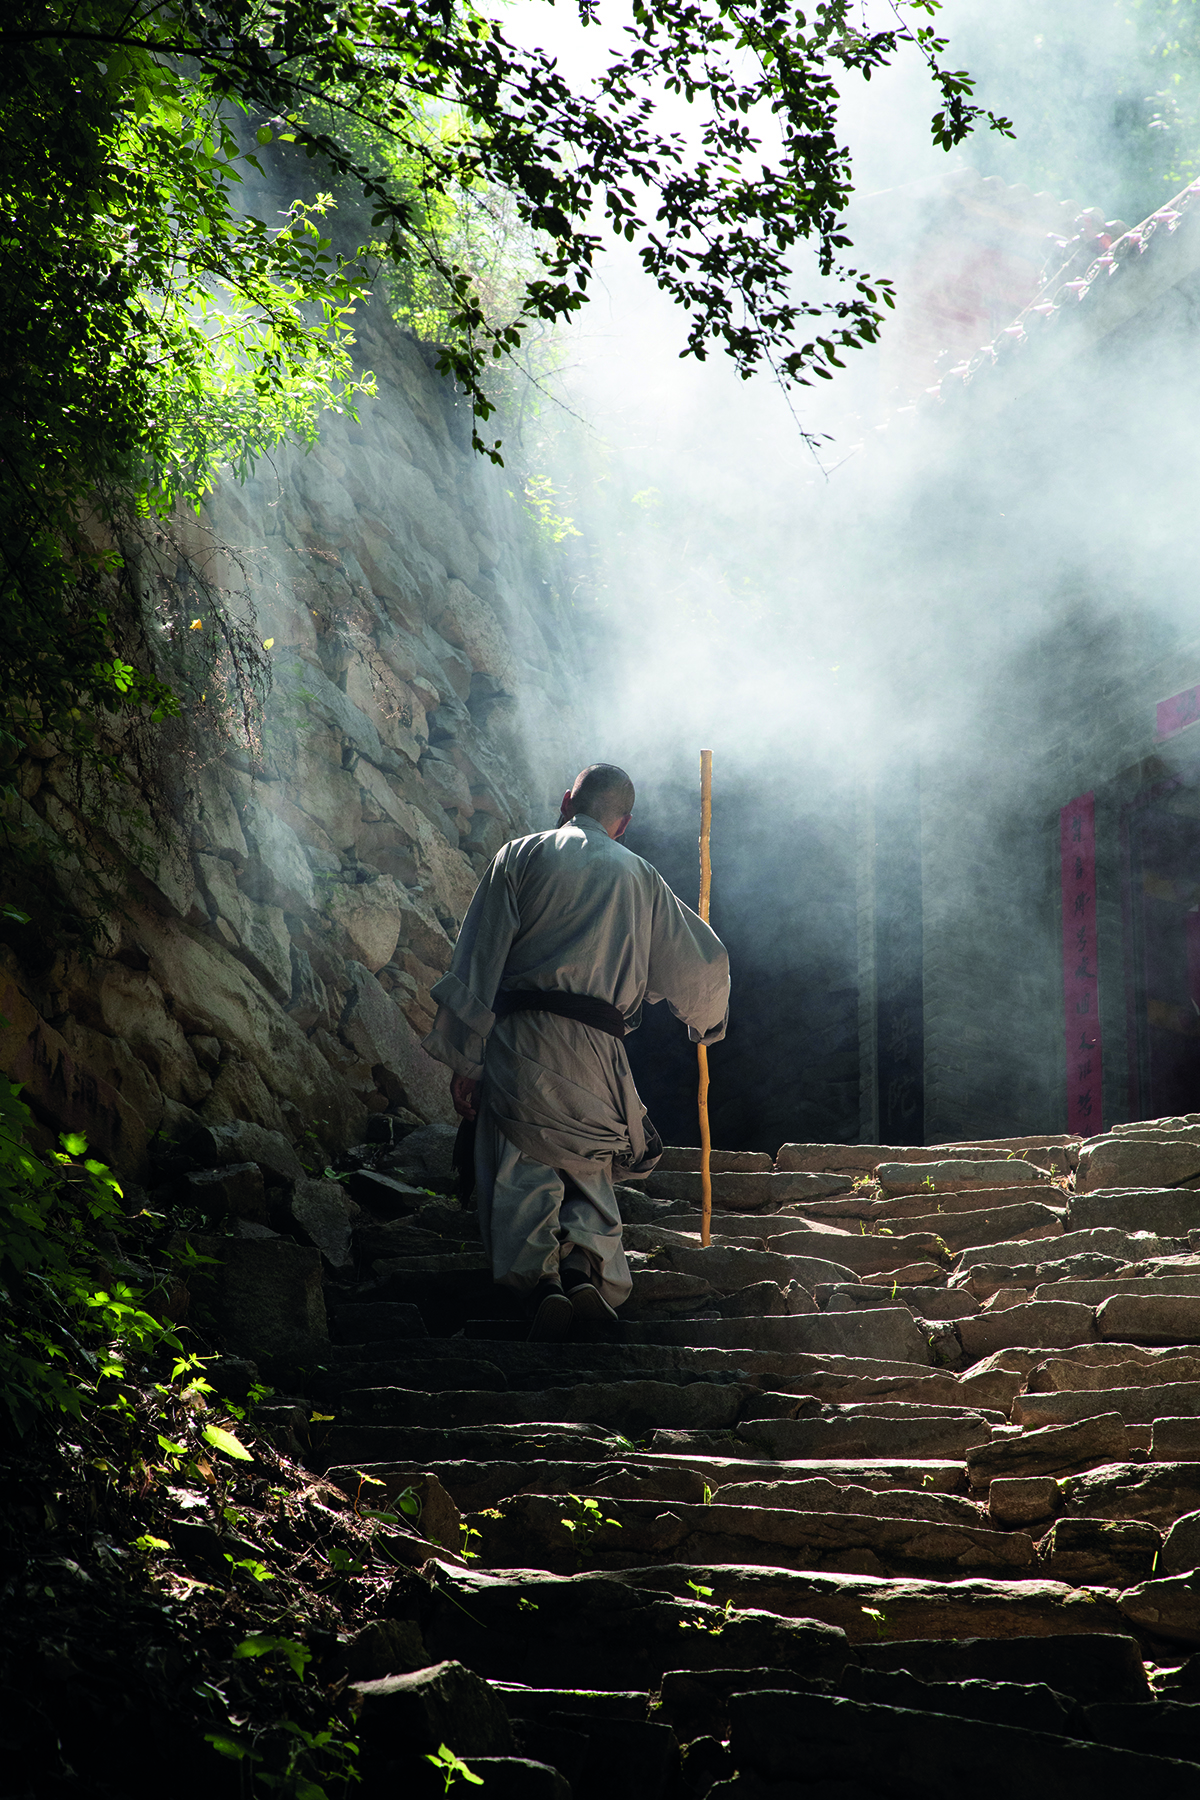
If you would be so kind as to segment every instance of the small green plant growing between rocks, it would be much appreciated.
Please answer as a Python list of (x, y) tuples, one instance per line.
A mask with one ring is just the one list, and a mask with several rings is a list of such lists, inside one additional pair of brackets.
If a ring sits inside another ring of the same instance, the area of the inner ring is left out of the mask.
[(591, 1497), (584, 1498), (573, 1494), (567, 1497), (575, 1509), (574, 1516), (565, 1516), (559, 1521), (570, 1535), (576, 1556), (581, 1558), (587, 1553), (592, 1541), (601, 1528), (605, 1526), (622, 1529), (621, 1521), (604, 1516), (599, 1502)]
[(864, 1606), (860, 1609), (864, 1615), (874, 1621), (878, 1639), (885, 1636), (887, 1620), (886, 1612), (882, 1609)]
[(470, 1770), (467, 1764), (454, 1753), (444, 1742), (436, 1754), (427, 1753), (425, 1759), (444, 1777), (444, 1793), (448, 1794), (456, 1781), (461, 1780), (474, 1785), (484, 1785), (484, 1779)]

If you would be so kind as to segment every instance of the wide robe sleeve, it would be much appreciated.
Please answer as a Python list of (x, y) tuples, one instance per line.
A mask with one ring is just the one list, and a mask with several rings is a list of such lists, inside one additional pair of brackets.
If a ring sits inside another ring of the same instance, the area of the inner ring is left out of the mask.
[(649, 1004), (665, 999), (673, 1014), (687, 1025), (692, 1042), (708, 1046), (724, 1038), (728, 1022), (730, 983), (728, 953), (712, 928), (682, 902), (663, 881), (656, 894), (653, 911), (650, 956), (645, 999)]
[(460, 931), (448, 973), (433, 986), (431, 996), (439, 1004), (435, 1024), (422, 1043), (427, 1053), (469, 1080), (482, 1078), (485, 1042), (495, 1023), (493, 1003), (520, 918), (508, 845), (497, 854), (476, 891)]

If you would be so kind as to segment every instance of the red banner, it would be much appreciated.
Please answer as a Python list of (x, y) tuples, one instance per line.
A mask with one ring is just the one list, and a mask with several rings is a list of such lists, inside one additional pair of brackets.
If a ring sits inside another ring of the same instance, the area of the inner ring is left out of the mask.
[(1092, 1137), (1102, 1131), (1101, 1064), (1101, 1036), (1098, 1003), (1098, 936), (1097, 931), (1094, 793), (1089, 793), (1070, 802), (1060, 813), (1063, 926), (1063, 964), (1067, 1090), (1067, 1130)]
[(1159, 740), (1169, 737), (1200, 720), (1200, 685), (1156, 704), (1156, 735)]

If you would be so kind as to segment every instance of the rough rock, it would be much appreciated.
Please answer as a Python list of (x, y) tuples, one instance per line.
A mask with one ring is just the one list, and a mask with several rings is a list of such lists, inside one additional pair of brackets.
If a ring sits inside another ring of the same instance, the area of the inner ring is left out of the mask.
[(847, 1232), (779, 1230), (782, 1221), (777, 1215), (774, 1229), (766, 1240), (768, 1250), (791, 1257), (823, 1257), (860, 1275), (876, 1273), (919, 1261), (939, 1263), (945, 1259), (945, 1251), (936, 1234), (868, 1235)]
[(991, 1480), (988, 1489), (988, 1514), (995, 1523), (1002, 1526), (1033, 1524), (1052, 1518), (1059, 1498), (1056, 1480), (1047, 1476), (1024, 1477), (996, 1477)]
[[(1193, 1417), (1172, 1417), (1158, 1417), (1153, 1423), (1150, 1454), (1152, 1461), (1179, 1461), (1200, 1460), (1200, 1419)], [(1169, 1399), (1164, 1404), (1164, 1410), (1169, 1410)]]
[(276, 1358), (302, 1367), (323, 1360), (329, 1350), (329, 1338), (323, 1291), (321, 1255), (317, 1250), (282, 1238), (266, 1239), (192, 1238), (193, 1245), (204, 1254), (218, 1258), (217, 1268), (199, 1270), (190, 1277), (193, 1304), (209, 1312), (232, 1351), (261, 1360)]
[(1122, 1589), (1152, 1576), (1163, 1542), (1156, 1527), (1144, 1522), (1097, 1520), (1074, 1517), (1058, 1520), (1037, 1546), (1039, 1562), (1048, 1576), (1079, 1586), (1099, 1586)]
[(981, 1414), (947, 1409), (945, 1416), (912, 1417), (908, 1407), (898, 1406), (895, 1416), (872, 1416), (864, 1411), (845, 1409), (833, 1418), (759, 1419), (745, 1421), (736, 1427), (738, 1437), (770, 1456), (781, 1459), (844, 1456), (932, 1457), (955, 1458), (968, 1455), (973, 1446), (988, 1444), (990, 1431)]
[[(750, 1212), (774, 1210), (779, 1204), (834, 1194), (852, 1185), (852, 1177), (829, 1174), (732, 1171), (712, 1175), (712, 1202), (714, 1209), (735, 1212), (743, 1208)], [(701, 1177), (698, 1173), (654, 1171), (646, 1180), (647, 1192), (653, 1197), (699, 1206), (701, 1199)]]
[(1200, 1141), (1182, 1142), (1166, 1137), (1155, 1139), (1132, 1139), (1112, 1136), (1089, 1140), (1080, 1150), (1076, 1179), (1076, 1190), (1082, 1195), (1099, 1189), (1124, 1187), (1155, 1188), (1171, 1187), (1200, 1175)]
[(1196, 1570), (1200, 1565), (1200, 1510), (1181, 1516), (1173, 1523), (1164, 1540), (1156, 1571), (1159, 1576), (1172, 1576)]
[(1187, 1644), (1200, 1644), (1200, 1574), (1192, 1572), (1145, 1581), (1120, 1594), (1119, 1603), (1122, 1614), (1133, 1625), (1160, 1637)]
[(1140, 1520), (1167, 1528), (1175, 1519), (1200, 1508), (1200, 1466), (1195, 1463), (1140, 1463), (1115, 1461), (1109, 1465), (1069, 1476), (1060, 1482), (1060, 1509), (1067, 1514), (1084, 1517)]
[(1012, 1477), (1066, 1473), (1089, 1463), (1122, 1461), (1128, 1455), (1128, 1439), (1125, 1426), (1118, 1413), (1109, 1413), (1064, 1426), (1053, 1426), (988, 1443), (967, 1452), (968, 1471), (973, 1487), (986, 1487), (995, 1476)]
[(1028, 1303), (958, 1321), (956, 1329), (966, 1358), (973, 1361), (1006, 1347), (1042, 1347), (1055, 1348), (1085, 1342), (1097, 1335), (1092, 1308), (1078, 1303), (1046, 1301)]
[(304, 1178), (305, 1170), (294, 1148), (282, 1134), (245, 1121), (236, 1121), (202, 1128), (187, 1144), (188, 1153), (199, 1161), (212, 1163), (224, 1167), (252, 1162), (279, 1182), (291, 1184)]
[(449, 1096), (449, 1070), (428, 1055), (404, 1013), (384, 990), (369, 967), (353, 961), (346, 966), (351, 988), (340, 1024), (341, 1037), (371, 1068), (376, 1080), (393, 1104), (409, 1107), (427, 1119), (449, 1121), (454, 1115)]
[[(876, 1177), (885, 1194), (909, 1194), (927, 1190), (930, 1194), (996, 1185), (998, 1171), (996, 1159), (974, 1160), (958, 1158), (929, 1163), (882, 1162), (877, 1166)], [(1022, 1161), (1005, 1159), (1002, 1166), (1004, 1184), (1014, 1186), (1045, 1181), (1044, 1171)]]
[(1190, 1229), (1200, 1227), (1200, 1190), (1171, 1188), (1159, 1189), (1136, 1188), (1113, 1191), (1079, 1192), (1071, 1198), (1068, 1216), (1071, 1230), (1107, 1227), (1132, 1231), (1150, 1231), (1166, 1237), (1183, 1238)]
[(1026, 1427), (1068, 1422), (1115, 1411), (1129, 1425), (1149, 1425), (1164, 1413), (1179, 1417), (1200, 1415), (1200, 1382), (1172, 1382), (1159, 1385), (1140, 1385), (1129, 1388), (1102, 1388), (1019, 1395), (1015, 1401), (1012, 1413), (1013, 1422)]
[(933, 1735), (923, 1714), (898, 1707), (874, 1706), (821, 1694), (787, 1696), (747, 1692), (729, 1699), (730, 1747), (735, 1761), (774, 1785), (802, 1768), (817, 1793), (825, 1783), (863, 1783), (867, 1791), (877, 1791), (879, 1768), (888, 1768), (888, 1791), (901, 1800), (955, 1800), (966, 1785), (977, 1800), (1010, 1800), (1015, 1788), (1052, 1793), (1064, 1800), (1089, 1800), (1107, 1783), (1119, 1784), (1122, 1791), (1144, 1784), (1158, 1794), (1181, 1797), (1191, 1793), (1195, 1773), (1184, 1765), (1005, 1726), (940, 1716)]
[(261, 1168), (254, 1162), (232, 1164), (219, 1169), (188, 1172), (182, 1180), (187, 1193), (187, 1204), (193, 1205), (204, 1214), (252, 1220), (264, 1225), (267, 1221), (267, 1201)]
[(408, 1674), (393, 1674), (378, 1680), (354, 1684), (354, 1699), (365, 1762), (377, 1778), (396, 1750), (434, 1752), (444, 1742), (463, 1757), (503, 1754), (512, 1748), (512, 1732), (506, 1707), (487, 1682), (459, 1663), (447, 1660)]
[(1096, 1324), (1099, 1335), (1108, 1340), (1126, 1343), (1169, 1344), (1200, 1342), (1200, 1296), (1167, 1295), (1159, 1296), (1116, 1296), (1104, 1302), (1096, 1311)]
[(353, 1261), (351, 1246), (352, 1231), (348, 1195), (340, 1182), (305, 1178), (297, 1182), (290, 1204), (290, 1216), (299, 1236), (320, 1250), (331, 1267), (337, 1269), (349, 1267)]
[(743, 1385), (694, 1382), (683, 1386), (648, 1381), (591, 1384), (542, 1392), (444, 1392), (432, 1395), (395, 1388), (349, 1391), (342, 1398), (342, 1414), (349, 1423), (373, 1426), (447, 1426), (535, 1423), (548, 1417), (598, 1424), (632, 1435), (657, 1427), (716, 1430), (732, 1427), (751, 1389)]

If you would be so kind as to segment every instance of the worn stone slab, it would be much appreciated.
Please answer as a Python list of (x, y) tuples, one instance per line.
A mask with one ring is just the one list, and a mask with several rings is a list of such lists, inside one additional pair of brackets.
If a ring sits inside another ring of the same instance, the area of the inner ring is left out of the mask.
[(854, 1482), (839, 1484), (825, 1477), (737, 1480), (720, 1485), (711, 1495), (712, 1503), (735, 1507), (772, 1507), (804, 1512), (864, 1514), (892, 1518), (925, 1519), (932, 1522), (977, 1527), (985, 1523), (985, 1516), (977, 1503), (957, 1494), (935, 1492), (932, 1487), (915, 1489), (897, 1488), (870, 1488)]
[(845, 1408), (834, 1417), (787, 1419), (749, 1419), (737, 1426), (737, 1437), (767, 1454), (779, 1458), (886, 1455), (893, 1456), (965, 1458), (973, 1447), (989, 1443), (991, 1430), (981, 1413), (952, 1409), (930, 1416), (913, 1416), (912, 1408), (896, 1407), (894, 1416), (879, 1416)]
[(665, 1513), (657, 1500), (606, 1500), (601, 1509), (602, 1519), (584, 1544), (577, 1541), (577, 1510), (558, 1497), (526, 1493), (467, 1519), (480, 1533), (480, 1555), (488, 1567), (568, 1567), (580, 1557), (591, 1567), (628, 1567), (642, 1557), (820, 1568), (825, 1560), (863, 1552), (886, 1573), (903, 1573), (907, 1564), (952, 1571), (1028, 1572), (1034, 1564), (1033, 1540), (1021, 1533), (996, 1533), (980, 1525), (844, 1512), (827, 1513), (723, 1504), (715, 1499), (707, 1505), (675, 1504)]
[(1046, 1427), (1014, 1437), (998, 1439), (966, 1453), (969, 1478), (974, 1487), (986, 1487), (995, 1476), (1013, 1477), (1073, 1472), (1086, 1464), (1122, 1460), (1129, 1454), (1125, 1425), (1118, 1414), (1108, 1413), (1067, 1425)]
[(1200, 1417), (1177, 1417), (1172, 1415), (1157, 1417), (1153, 1424), (1150, 1455), (1154, 1462), (1200, 1461)]
[(684, 1274), (699, 1277), (721, 1292), (731, 1293), (762, 1280), (785, 1284), (796, 1277), (787, 1257), (764, 1250), (714, 1242), (706, 1247), (687, 1248), (669, 1247), (655, 1258), (656, 1266), (670, 1268)]
[[(997, 1185), (997, 1158), (975, 1159), (962, 1157), (932, 1162), (881, 1162), (876, 1169), (876, 1178), (886, 1195), (910, 1194), (924, 1190), (933, 1193)], [(1046, 1180), (1045, 1171), (1021, 1160), (1003, 1159), (1003, 1186), (1021, 1186)]]
[(1138, 1643), (1122, 1627), (1110, 1628), (1111, 1610), (1104, 1624), (1091, 1633), (1085, 1624), (1078, 1633), (968, 1637), (959, 1642), (929, 1641), (879, 1641), (860, 1645), (856, 1652), (857, 1666), (873, 1670), (905, 1670), (927, 1682), (939, 1684), (971, 1681), (1044, 1684), (1080, 1703), (1144, 1703), (1152, 1696)]
[(1194, 1571), (1142, 1582), (1119, 1595), (1120, 1611), (1132, 1625), (1182, 1644), (1200, 1644), (1200, 1575)]
[(988, 1515), (998, 1525), (1034, 1525), (1052, 1518), (1057, 1507), (1058, 1489), (1056, 1481), (1048, 1476), (1027, 1477), (996, 1477), (991, 1480), (988, 1491)]
[[(710, 1169), (714, 1173), (772, 1172), (772, 1157), (767, 1152), (714, 1150), (710, 1150)], [(656, 1168), (656, 1174), (691, 1172), (700, 1170), (701, 1149), (697, 1146), (665, 1146)]]
[(1104, 1302), (1096, 1311), (1097, 1333), (1106, 1340), (1134, 1343), (1161, 1344), (1200, 1343), (1200, 1296), (1138, 1296), (1115, 1296)]
[(1061, 1212), (1039, 1201), (952, 1213), (928, 1212), (904, 1220), (904, 1231), (909, 1234), (925, 1232), (941, 1240), (953, 1255), (994, 1242), (1007, 1242), (1019, 1238), (1029, 1241), (1060, 1237), (1064, 1233)]
[(329, 1333), (323, 1290), (321, 1253), (315, 1248), (284, 1238), (254, 1239), (192, 1236), (189, 1241), (199, 1253), (216, 1259), (216, 1266), (194, 1270), (190, 1278), (192, 1303), (199, 1315), (207, 1311), (230, 1350), (260, 1360), (274, 1356), (305, 1367), (325, 1360), (329, 1349)]
[(1183, 1417), (1200, 1415), (1200, 1382), (1174, 1381), (1155, 1385), (1019, 1394), (1013, 1402), (1012, 1419), (1014, 1423), (1029, 1427), (1067, 1423), (1105, 1413), (1116, 1413), (1129, 1425), (1148, 1425), (1163, 1417)]
[(790, 1228), (785, 1231), (777, 1229), (766, 1238), (768, 1250), (791, 1257), (821, 1257), (861, 1275), (921, 1262), (946, 1263), (946, 1253), (934, 1233), (879, 1235), (844, 1232), (801, 1233)]
[(622, 1328), (626, 1341), (659, 1344), (720, 1345), (735, 1349), (785, 1350), (880, 1358), (929, 1365), (931, 1358), (928, 1342), (906, 1308), (834, 1315), (823, 1314), (745, 1319), (691, 1319), (651, 1324), (627, 1325)]
[[(803, 1203), (804, 1214), (817, 1219), (835, 1219), (839, 1216), (855, 1217), (887, 1223), (929, 1214), (932, 1209), (940, 1215), (978, 1212), (993, 1208), (1026, 1204), (1031, 1197), (1028, 1185), (998, 1187), (957, 1190), (932, 1195), (927, 1188), (910, 1194), (877, 1199), (856, 1195)], [(1055, 1208), (1064, 1208), (1068, 1197), (1055, 1187), (1037, 1191), (1037, 1197)]]
[(1200, 1142), (1193, 1138), (1189, 1141), (1163, 1135), (1155, 1139), (1111, 1136), (1089, 1140), (1080, 1150), (1076, 1179), (1076, 1191), (1082, 1195), (1103, 1188), (1133, 1187), (1154, 1189), (1173, 1186), (1200, 1176)]
[(1059, 1518), (1037, 1545), (1039, 1567), (1049, 1576), (1081, 1586), (1099, 1586), (1121, 1590), (1152, 1577), (1162, 1544), (1160, 1530), (1147, 1522)]
[(1106, 1227), (1098, 1227), (1085, 1231), (1069, 1230), (1046, 1246), (1036, 1245), (1032, 1256), (1030, 1243), (1024, 1239), (988, 1244), (977, 1256), (970, 1247), (955, 1257), (955, 1272), (965, 1272), (976, 1264), (994, 1267), (1029, 1268), (1029, 1285), (1037, 1285), (1036, 1269), (1049, 1260), (1062, 1261), (1074, 1255), (1090, 1252), (1110, 1255), (1131, 1264), (1155, 1257), (1176, 1254), (1178, 1241), (1151, 1233), (1128, 1232)]
[(1193, 1793), (1195, 1773), (1187, 1764), (1009, 1726), (940, 1715), (934, 1732), (926, 1714), (896, 1706), (876, 1705), (814, 1693), (783, 1695), (763, 1691), (735, 1694), (729, 1699), (730, 1750), (739, 1768), (749, 1770), (767, 1793), (801, 1768), (818, 1793), (832, 1782), (849, 1796), (878, 1791), (879, 1770), (913, 1771), (911, 1781), (900, 1774), (889, 1780), (889, 1792), (906, 1800), (921, 1794), (927, 1800), (956, 1800), (966, 1790), (977, 1800), (1008, 1800), (1018, 1792), (1054, 1794), (1057, 1800), (1093, 1800), (1097, 1793), (1145, 1791), (1179, 1800)]
[(889, 1578), (733, 1565), (684, 1563), (610, 1572), (609, 1579), (685, 1595), (690, 1581), (712, 1586), (714, 1601), (722, 1605), (729, 1598), (735, 1607), (764, 1608), (783, 1617), (813, 1619), (840, 1624), (853, 1644), (880, 1644), (879, 1613), (885, 1638), (914, 1639), (1012, 1638), (1104, 1633), (1127, 1635), (1129, 1626), (1114, 1601), (1045, 1579), (992, 1580), (981, 1578), (940, 1582), (915, 1578)]
[[(786, 1202), (825, 1197), (852, 1185), (851, 1176), (802, 1172), (731, 1172), (711, 1175), (712, 1204), (714, 1211), (747, 1212), (772, 1211)], [(702, 1177), (697, 1173), (656, 1173), (647, 1176), (646, 1185), (650, 1197), (700, 1206)]]
[(1167, 1462), (1114, 1461), (1110, 1464), (1070, 1476), (1060, 1482), (1060, 1508), (1064, 1514), (1097, 1518), (1134, 1519), (1165, 1527), (1184, 1515), (1200, 1509), (1200, 1464), (1191, 1461)]
[(574, 1387), (537, 1391), (453, 1391), (428, 1394), (397, 1387), (353, 1390), (343, 1395), (339, 1423), (373, 1427), (420, 1426), (453, 1429), (460, 1426), (503, 1424), (535, 1424), (544, 1420), (601, 1425), (628, 1435), (662, 1427), (717, 1430), (733, 1426), (748, 1396), (758, 1390), (740, 1384), (699, 1381), (684, 1385), (646, 1381), (593, 1382)]
[(865, 1281), (854, 1284), (819, 1284), (814, 1296), (821, 1310), (842, 1311), (902, 1304), (920, 1318), (951, 1320), (973, 1316), (980, 1310), (980, 1303), (966, 1291), (930, 1286), (871, 1285)]
[(559, 1459), (589, 1461), (618, 1450), (612, 1431), (589, 1423), (541, 1422), (535, 1424), (464, 1426), (441, 1429), (430, 1427), (394, 1427), (380, 1428), (334, 1424), (321, 1435), (314, 1435), (314, 1459), (324, 1468), (348, 1463), (360, 1468), (380, 1462), (418, 1463), (426, 1468), (461, 1459), (505, 1461), (544, 1458), (548, 1453)]
[(997, 1312), (986, 1312), (958, 1321), (956, 1328), (965, 1356), (972, 1361), (1006, 1347), (1055, 1348), (1091, 1340), (1097, 1336), (1092, 1308), (1079, 1303), (1044, 1301), (1010, 1307)]
[(1078, 1193), (1071, 1198), (1068, 1216), (1071, 1230), (1110, 1227), (1123, 1230), (1143, 1230), (1174, 1238), (1184, 1238), (1188, 1231), (1200, 1227), (1200, 1189), (1139, 1188)]
[(1173, 1576), (1194, 1571), (1200, 1566), (1200, 1510), (1186, 1515), (1175, 1521), (1166, 1535), (1155, 1572), (1158, 1576)]
[(935, 1146), (897, 1146), (787, 1143), (781, 1146), (776, 1158), (776, 1168), (872, 1172), (882, 1162), (933, 1163), (968, 1154), (972, 1160), (1006, 1160), (1015, 1153), (1047, 1170), (1052, 1164), (1062, 1174), (1075, 1166), (1081, 1140), (1076, 1137), (1042, 1136)]
[(1094, 1279), (1066, 1279), (1040, 1285), (1033, 1291), (1032, 1298), (1039, 1300), (1072, 1300), (1098, 1308), (1109, 1298), (1139, 1296), (1155, 1298), (1171, 1294), (1200, 1297), (1200, 1273), (1175, 1276), (1164, 1274), (1160, 1276), (1147, 1275), (1122, 1277), (1115, 1275)]
[[(426, 1328), (415, 1303), (396, 1300), (342, 1306), (335, 1316), (335, 1331), (341, 1343), (361, 1343), (392, 1338), (413, 1338), (426, 1336)], [(421, 1283), (420, 1292), (427, 1286)]]
[(453, 1657), (491, 1680), (519, 1681), (530, 1686), (652, 1688), (668, 1668), (786, 1668), (818, 1679), (838, 1676), (849, 1658), (846, 1634), (814, 1620), (746, 1608), (727, 1618), (723, 1605), (697, 1601), (685, 1584), (680, 1599), (668, 1587), (655, 1566), (630, 1572), (561, 1576), (535, 1571), (465, 1571), (435, 1560), (425, 1566), (434, 1586), (423, 1606), (422, 1634), (431, 1657)]

